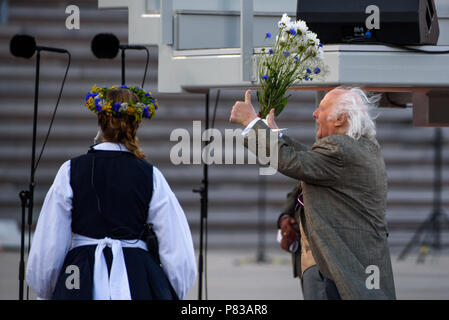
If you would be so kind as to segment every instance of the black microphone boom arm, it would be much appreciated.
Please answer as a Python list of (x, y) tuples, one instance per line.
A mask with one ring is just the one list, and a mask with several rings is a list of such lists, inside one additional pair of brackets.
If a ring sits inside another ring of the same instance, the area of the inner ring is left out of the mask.
[(68, 51), (64, 49), (58, 48), (49, 47), (43, 46), (36, 46), (36, 50), (45, 51), (60, 53), (68, 53)]

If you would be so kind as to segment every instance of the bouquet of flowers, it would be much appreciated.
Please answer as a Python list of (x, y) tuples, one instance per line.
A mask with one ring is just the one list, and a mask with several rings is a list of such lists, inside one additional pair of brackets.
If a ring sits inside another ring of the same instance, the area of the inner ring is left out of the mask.
[[(295, 83), (302, 81), (311, 81), (315, 78), (324, 74), (325, 68), (322, 45), (318, 39), (316, 34), (309, 30), (305, 22), (301, 20), (295, 21), (291, 21), (287, 14), (284, 14), (278, 24), (279, 30), (274, 47), (267, 49), (263, 48), (257, 58), (257, 72), (262, 91), (257, 91), (257, 96), (260, 106), (259, 116), (264, 120), (273, 107), (275, 110), (275, 116), (279, 115), (286, 105), (290, 95), (286, 95), (287, 89)], [(265, 39), (271, 38), (271, 33), (266, 33)]]

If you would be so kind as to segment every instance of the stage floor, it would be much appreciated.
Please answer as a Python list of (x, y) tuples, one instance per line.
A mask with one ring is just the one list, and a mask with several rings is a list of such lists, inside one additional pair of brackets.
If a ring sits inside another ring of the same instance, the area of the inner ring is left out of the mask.
[[(274, 250), (266, 252), (268, 263), (254, 263), (256, 252), (247, 250), (232, 251), (222, 250), (210, 250), (207, 257), (208, 293), (209, 300), (241, 300), (283, 300), (302, 299), (302, 294), (299, 285), (299, 279), (292, 279), (292, 271), (290, 261), (290, 255), (281, 251)], [(405, 261), (397, 262), (398, 252), (393, 251), (392, 256), (393, 266), (398, 299), (449, 299), (449, 255), (447, 251), (439, 256), (429, 254), (424, 264), (416, 264), (416, 255), (409, 255)], [(18, 296), (18, 274), (19, 252), (0, 252), (0, 299), (16, 300)], [(196, 300), (198, 296), (197, 282), (186, 298), (192, 300)], [(35, 299), (35, 295), (30, 292), (30, 298)], [(203, 298), (206, 291), (203, 290)]]

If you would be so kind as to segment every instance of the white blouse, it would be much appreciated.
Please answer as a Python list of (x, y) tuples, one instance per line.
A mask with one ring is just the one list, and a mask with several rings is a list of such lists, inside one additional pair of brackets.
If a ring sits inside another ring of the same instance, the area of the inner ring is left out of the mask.
[[(60, 168), (45, 198), (38, 220), (30, 252), (27, 263), (26, 278), (27, 283), (40, 299), (50, 299), (54, 289), (66, 255), (71, 248), (72, 241), (71, 216), (73, 191), (70, 184), (70, 160), (67, 160)], [(188, 223), (182, 208), (163, 175), (157, 168), (153, 165), (153, 193), (149, 206), (148, 223), (152, 223), (158, 239), (160, 260), (164, 271), (179, 298), (184, 299), (196, 279), (197, 273), (192, 237)], [(93, 147), (97, 150), (129, 151), (124, 145), (113, 143), (102, 143)]]

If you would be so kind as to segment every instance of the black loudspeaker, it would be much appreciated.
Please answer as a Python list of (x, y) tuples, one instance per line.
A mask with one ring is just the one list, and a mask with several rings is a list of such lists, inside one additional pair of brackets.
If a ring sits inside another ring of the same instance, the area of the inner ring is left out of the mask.
[[(297, 0), (297, 18), (305, 21), (310, 29), (317, 34), (322, 43), (326, 44), (337, 43), (345, 43), (354, 41), (363, 42), (383, 42), (404, 45), (436, 45), (439, 37), (439, 24), (434, 0)], [(379, 24), (377, 29), (367, 29), (374, 26), (366, 21), (373, 22), (372, 15), (375, 11), (367, 12), (367, 8), (374, 5), (378, 8)]]

